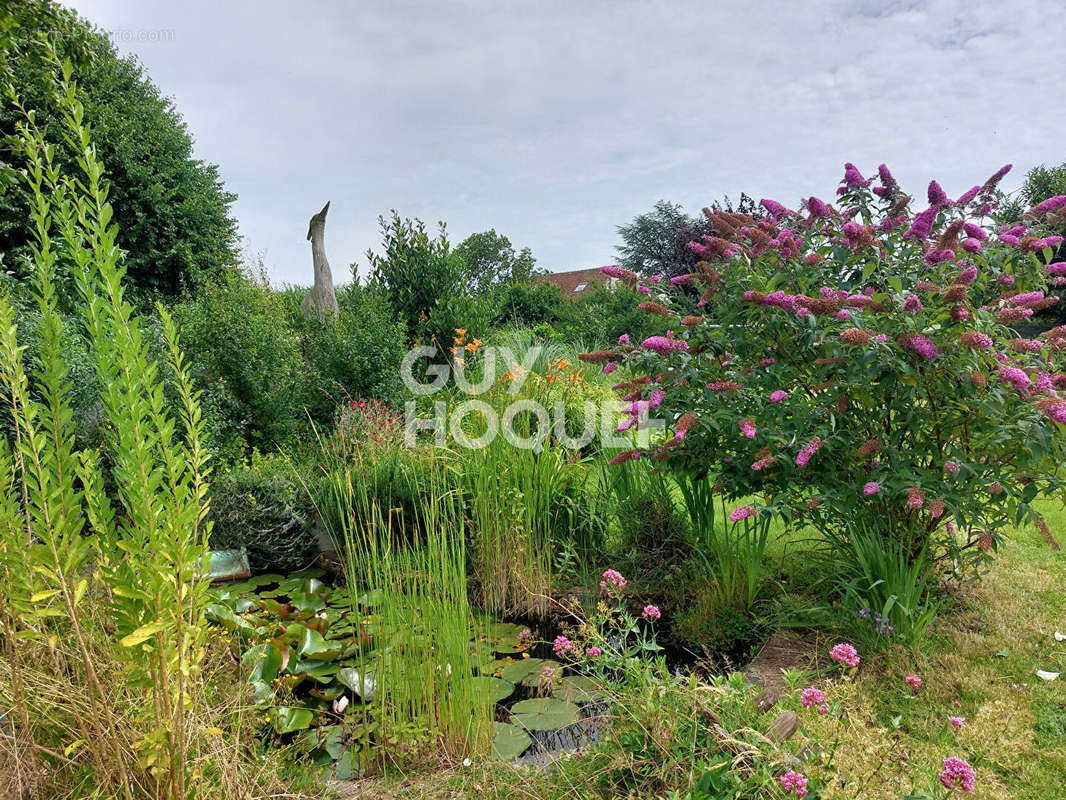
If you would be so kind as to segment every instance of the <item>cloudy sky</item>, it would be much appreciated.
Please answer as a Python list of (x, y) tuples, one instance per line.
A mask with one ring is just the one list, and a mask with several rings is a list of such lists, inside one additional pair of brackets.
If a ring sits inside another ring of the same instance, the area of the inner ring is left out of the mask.
[(234, 209), (249, 252), (261, 253), (275, 283), (311, 281), (307, 219), (331, 199), (326, 245), (338, 282), (378, 244), (377, 217), (395, 207), (402, 215), (446, 221), (453, 241), (491, 227), (532, 250), (540, 265), (554, 271), (612, 263), (617, 227), (665, 198), (693, 212), (726, 194), (776, 198), (789, 204), (810, 193), (831, 197), (847, 160), (868, 171), (885, 160), (905, 187), (917, 192), (936, 177), (953, 197), (1010, 161), (1017, 166), (1003, 186), (1016, 188), (1029, 166), (1066, 162), (1066, 61), (1061, 53), (1066, 14), (1064, 0), (824, 0), (797, 3), (760, 0), (477, 0), (317, 0), (313, 2), (257, 0), (69, 0), (84, 17), (111, 33), (121, 52), (135, 54), (165, 94), (172, 96), (195, 137), (197, 157), (219, 164), (226, 186), (240, 196)]

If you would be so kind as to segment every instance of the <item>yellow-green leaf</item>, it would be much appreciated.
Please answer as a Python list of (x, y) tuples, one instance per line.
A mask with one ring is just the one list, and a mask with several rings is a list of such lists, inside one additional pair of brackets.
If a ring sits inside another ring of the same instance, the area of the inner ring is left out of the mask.
[(83, 577), (76, 586), (74, 594), (74, 604), (77, 605), (83, 598), (88, 587), (88, 581)]
[(56, 589), (47, 590), (34, 593), (30, 599), (31, 602), (36, 603), (46, 600), (58, 594), (60, 590)]
[(120, 644), (124, 647), (134, 647), (144, 642), (158, 632), (165, 628), (166, 623), (161, 621), (156, 621), (142, 626), (137, 629), (120, 640)]

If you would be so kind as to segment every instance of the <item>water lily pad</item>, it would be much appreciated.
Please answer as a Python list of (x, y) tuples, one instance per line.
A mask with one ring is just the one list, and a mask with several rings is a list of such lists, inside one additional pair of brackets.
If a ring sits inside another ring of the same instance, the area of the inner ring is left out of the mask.
[(562, 678), (555, 682), (553, 697), (572, 703), (585, 703), (604, 699), (606, 695), (598, 683), (591, 678), (581, 675), (575, 675)]
[(296, 708), (284, 706), (277, 708), (274, 722), (275, 730), (280, 734), (301, 730), (308, 728), (313, 719), (313, 712), (305, 708)]
[(504, 654), (518, 653), (527, 649), (519, 643), (519, 634), (528, 628), (512, 623), (491, 622), (482, 626), (479, 632), (479, 640), (486, 642), (494, 652)]
[(517, 724), (529, 730), (555, 730), (577, 723), (580, 717), (580, 709), (572, 703), (554, 698), (534, 698), (516, 703), (511, 709), (512, 714)]
[(494, 739), (493, 758), (502, 761), (510, 761), (522, 754), (532, 743), (532, 739), (527, 732), (513, 724), (494, 722)]
[(508, 698), (514, 691), (515, 685), (509, 681), (489, 676), (480, 676), (473, 678), (474, 687), (479, 694), (491, 697), (491, 702), (496, 703)]
[(495, 675), (500, 672), (506, 667), (520, 660), (509, 656), (504, 658), (492, 659), (485, 662), (480, 662), (475, 659), (474, 664), (483, 675)]
[(517, 661), (503, 668), (500, 672), (500, 677), (512, 683), (532, 687), (536, 686), (544, 667), (550, 667), (556, 670), (562, 669), (562, 663), (549, 659), (530, 658)]
[(339, 670), (336, 677), (342, 683), (354, 692), (365, 702), (372, 702), (376, 686), (376, 682), (372, 674), (361, 675), (359, 671), (351, 667), (347, 667)]

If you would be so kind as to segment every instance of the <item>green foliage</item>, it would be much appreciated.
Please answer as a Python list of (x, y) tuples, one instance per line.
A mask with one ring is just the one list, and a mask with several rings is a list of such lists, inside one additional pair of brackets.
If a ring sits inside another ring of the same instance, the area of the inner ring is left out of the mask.
[(509, 282), (495, 288), (488, 299), (493, 310), (492, 325), (498, 327), (530, 328), (540, 325), (559, 327), (567, 325), (574, 329), (580, 324), (575, 303), (562, 295), (558, 286), (547, 281), (527, 282)]
[(337, 290), (340, 315), (334, 324), (323, 324), (317, 319), (309, 320), (299, 310), (299, 292), (287, 292), (285, 296), (290, 323), (298, 339), (303, 362), (300, 396), (310, 418), (318, 425), (330, 424), (338, 404), (353, 399), (396, 399), (402, 392), (398, 368), (405, 352), (405, 333), (386, 296), (379, 292), (354, 284)]
[[(124, 250), (127, 283), (147, 297), (155, 293), (174, 298), (184, 289), (195, 288), (203, 276), (215, 275), (236, 261), (236, 225), (229, 212), (235, 196), (224, 190), (216, 167), (193, 158), (192, 138), (173, 104), (146, 78), (134, 58), (120, 58), (105, 33), (93, 31), (73, 14), (47, 0), (41, 3), (19, 3), (2, 16), (13, 46), (12, 56), (6, 60), (10, 82), (18, 89), (24, 105), (35, 110), (35, 121), (47, 142), (55, 147), (54, 162), (64, 172), (73, 172), (82, 153), (66, 139), (62, 100), (55, 97), (50, 78), (49, 47), (59, 47), (61, 56), (72, 58), (72, 75), (82, 90), (85, 124), (91, 126), (98, 158), (108, 164), (114, 220), (119, 227), (117, 245)], [(33, 271), (28, 259), (33, 241), (24, 225), (33, 201), (26, 188), (16, 184), (0, 197), (0, 252), (5, 253), (5, 267), (23, 280)], [(69, 309), (77, 300), (73, 260), (60, 253), (56, 279), (61, 308)], [(11, 141), (20, 118), (16, 107), (0, 107), (0, 137)], [(48, 46), (39, 42), (42, 35), (48, 38)]]
[(287, 572), (308, 566), (314, 560), (317, 550), (317, 538), (311, 523), (311, 505), (297, 479), (292, 476), (286, 462), (278, 459), (253, 459), (250, 466), (235, 468), (213, 481), (210, 506), (213, 525), (211, 544), (214, 549), (234, 549), (245, 546), (251, 568), (256, 571)]
[(529, 248), (523, 248), (516, 254), (508, 237), (491, 230), (472, 234), (455, 248), (455, 255), (460, 258), (472, 289), (476, 293), (482, 293), (499, 284), (520, 283), (528, 282), (536, 273), (535, 260)]
[(474, 295), (463, 259), (451, 248), (447, 238), (444, 224), (440, 223), (437, 237), (431, 237), (421, 220), (401, 219), (394, 210), (390, 218), (378, 218), (384, 245), (381, 255), (368, 251), (371, 281), (386, 292), (390, 302), (406, 328), (408, 341), (445, 347), (457, 329), (468, 330), (472, 336), (479, 334), (487, 328), (488, 309)]
[(853, 627), (866, 642), (875, 642), (879, 639), (900, 641), (912, 648), (917, 648), (935, 617), (940, 604), (932, 595), (931, 580), (934, 574), (928, 551), (922, 551), (915, 556), (907, 552), (897, 543), (887, 542), (875, 531), (865, 530), (857, 524), (849, 527), (840, 548), (847, 554), (838, 567), (838, 579), (847, 608), (870, 624), (857, 623)]
[(667, 321), (637, 309), (631, 292), (624, 287), (610, 289), (596, 282), (576, 303), (576, 320), (563, 319), (556, 323), (558, 330), (567, 338), (600, 347), (613, 346), (621, 335), (628, 334), (633, 341), (640, 341), (650, 336), (664, 334), (668, 328)]
[(215, 425), (214, 436), (223, 452), (237, 454), (250, 446), (269, 452), (288, 440), (303, 414), (302, 408), (304, 367), (298, 338), (290, 326), (283, 297), (271, 291), (264, 276), (257, 277), (235, 270), (227, 270), (217, 280), (206, 282), (195, 299), (180, 304), (174, 310), (192, 366), (194, 379), (205, 395)]
[[(0, 371), (15, 427), (14, 441), (0, 448), (0, 473), (5, 501), (0, 506), (0, 616), (9, 635), (3, 641), (7, 679), (0, 683), (0, 705), (10, 709), (16, 737), (35, 751), (66, 753), (49, 779), (75, 795), (93, 791), (100, 797), (152, 796), (180, 800), (203, 790), (205, 774), (190, 765), (198, 736), (193, 724), (201, 696), (195, 683), (204, 654), (206, 587), (198, 572), (206, 556), (207, 457), (202, 445), (203, 424), (172, 321), (160, 308), (170, 371), (178, 377), (179, 403), (172, 411), (166, 406), (159, 362), (152, 358), (122, 284), (124, 275), (108, 193), (68, 66), (63, 64), (58, 103), (82, 174), (77, 180), (62, 173), (32, 113), (23, 112), (17, 142), (31, 205), (32, 294), (38, 306), (40, 343), (34, 370), (39, 400), (31, 396), (11, 304), (0, 298)], [(71, 259), (109, 435), (105, 446), (116, 491), (105, 493), (106, 476), (99, 450), (76, 450), (57, 287), (60, 250)], [(18, 748), (15, 791), (22, 795), (35, 769)]]

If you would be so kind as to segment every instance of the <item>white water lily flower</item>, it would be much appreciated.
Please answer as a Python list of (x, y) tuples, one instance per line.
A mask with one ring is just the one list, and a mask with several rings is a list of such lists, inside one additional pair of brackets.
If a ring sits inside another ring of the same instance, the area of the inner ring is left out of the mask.
[(1040, 678), (1047, 681), (1051, 681), (1057, 679), (1060, 673), (1056, 672), (1050, 672), (1042, 670), (1036, 670), (1036, 675)]

